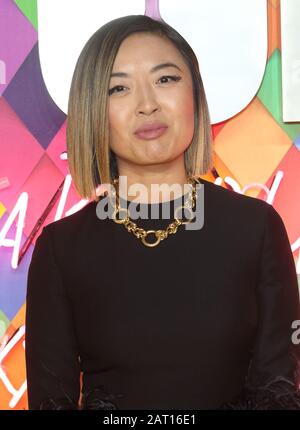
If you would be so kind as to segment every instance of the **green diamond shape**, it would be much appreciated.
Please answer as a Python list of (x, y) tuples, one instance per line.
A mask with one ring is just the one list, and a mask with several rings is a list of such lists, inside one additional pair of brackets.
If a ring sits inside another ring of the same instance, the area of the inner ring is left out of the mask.
[(10, 321), (2, 311), (0, 309), (0, 340), (5, 333), (10, 323)]
[(17, 5), (22, 12), (27, 18), (35, 28), (37, 31), (38, 29), (37, 8), (37, 0), (29, 0), (31, 1), (25, 0), (15, 0), (16, 5)]
[(281, 54), (277, 47), (268, 61), (262, 82), (257, 95), (260, 100), (283, 130), (287, 133), (290, 138), (294, 141), (300, 132), (300, 122), (292, 123), (284, 123), (282, 120), (282, 87), (281, 58)]

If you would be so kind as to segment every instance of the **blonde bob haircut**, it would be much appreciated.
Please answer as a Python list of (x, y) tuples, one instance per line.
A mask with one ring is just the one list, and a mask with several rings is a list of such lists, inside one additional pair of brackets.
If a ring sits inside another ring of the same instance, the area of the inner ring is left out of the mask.
[(199, 176), (206, 173), (212, 166), (212, 136), (209, 112), (205, 93), (197, 59), (195, 53), (185, 39), (173, 28), (164, 21), (153, 19), (145, 15), (129, 15), (112, 20), (101, 27), (92, 35), (83, 48), (78, 58), (72, 79), (69, 96), (66, 136), (69, 168), (75, 188), (82, 198), (99, 200), (96, 193), (96, 188), (102, 184), (112, 184), (113, 180), (119, 176), (115, 154), (110, 148), (109, 123), (108, 112), (110, 76), (118, 50), (123, 40), (130, 35), (137, 32), (152, 33), (169, 39), (180, 52), (192, 75), (194, 104), (194, 132), (192, 140), (184, 155), (186, 175)]

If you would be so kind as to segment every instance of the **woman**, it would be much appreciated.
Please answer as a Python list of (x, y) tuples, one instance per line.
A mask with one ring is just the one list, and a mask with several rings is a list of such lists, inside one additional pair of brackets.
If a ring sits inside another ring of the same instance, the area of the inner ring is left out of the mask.
[[(78, 59), (71, 86), (68, 111), (67, 142), (70, 169), (78, 194), (92, 200), (77, 213), (45, 226), (36, 243), (28, 274), (26, 325), (26, 359), (29, 409), (290, 409), (299, 409), (298, 376), (299, 346), (292, 339), (292, 322), (300, 319), (297, 279), (294, 262), (283, 221), (275, 209), (264, 201), (230, 191), (200, 178), (212, 165), (212, 141), (208, 108), (195, 54), (182, 36), (167, 24), (142, 15), (135, 15), (116, 19), (104, 25), (89, 39)], [(136, 200), (121, 185), (121, 178), (126, 178), (128, 186), (142, 186), (144, 191)], [(155, 213), (156, 217), (133, 218), (134, 210)], [(197, 228), (187, 228), (199, 214), (204, 217)], [(162, 194), (152, 188), (152, 184), (167, 185)], [(176, 211), (181, 204), (189, 208), (179, 217)], [(104, 206), (111, 209), (111, 216), (103, 217)], [(170, 209), (168, 218), (161, 214), (166, 206)], [(178, 185), (171, 198), (169, 192), (174, 184)], [(99, 196), (99, 184), (105, 185)]]

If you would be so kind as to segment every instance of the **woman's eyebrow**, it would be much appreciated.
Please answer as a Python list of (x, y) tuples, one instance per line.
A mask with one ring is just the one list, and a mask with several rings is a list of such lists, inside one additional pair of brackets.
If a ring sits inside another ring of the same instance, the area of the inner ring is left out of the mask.
[[(153, 73), (159, 70), (164, 68), (173, 67), (177, 69), (181, 72), (183, 71), (174, 63), (170, 62), (164, 62), (166, 63), (162, 63), (155, 66), (151, 69), (150, 68), (150, 73)], [(122, 72), (115, 72), (111, 74), (110, 77), (129, 77), (132, 75)]]

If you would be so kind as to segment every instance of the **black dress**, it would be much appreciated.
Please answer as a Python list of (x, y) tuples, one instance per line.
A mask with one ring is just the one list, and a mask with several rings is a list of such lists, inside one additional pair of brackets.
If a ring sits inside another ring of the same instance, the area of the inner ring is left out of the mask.
[[(99, 219), (96, 211), (97, 203), (93, 201), (76, 213), (45, 226), (37, 240), (28, 273), (26, 321), (26, 361), (29, 409), (217, 409), (222, 408), (245, 409), (300, 408), (300, 398), (297, 388), (300, 353), (298, 342), (292, 342), (292, 321), (300, 320), (298, 287), (295, 265), (285, 227), (275, 208), (262, 200), (242, 195), (201, 179), (204, 191), (204, 226), (197, 230), (187, 230), (183, 226), (155, 247), (147, 247), (123, 226), (110, 219)], [(172, 201), (169, 219), (157, 218), (136, 220), (137, 225), (147, 229), (165, 228), (174, 219), (172, 210), (183, 201), (181, 197)], [(137, 208), (162, 207), (165, 203), (135, 204)], [(130, 203), (121, 199), (122, 205)]]

